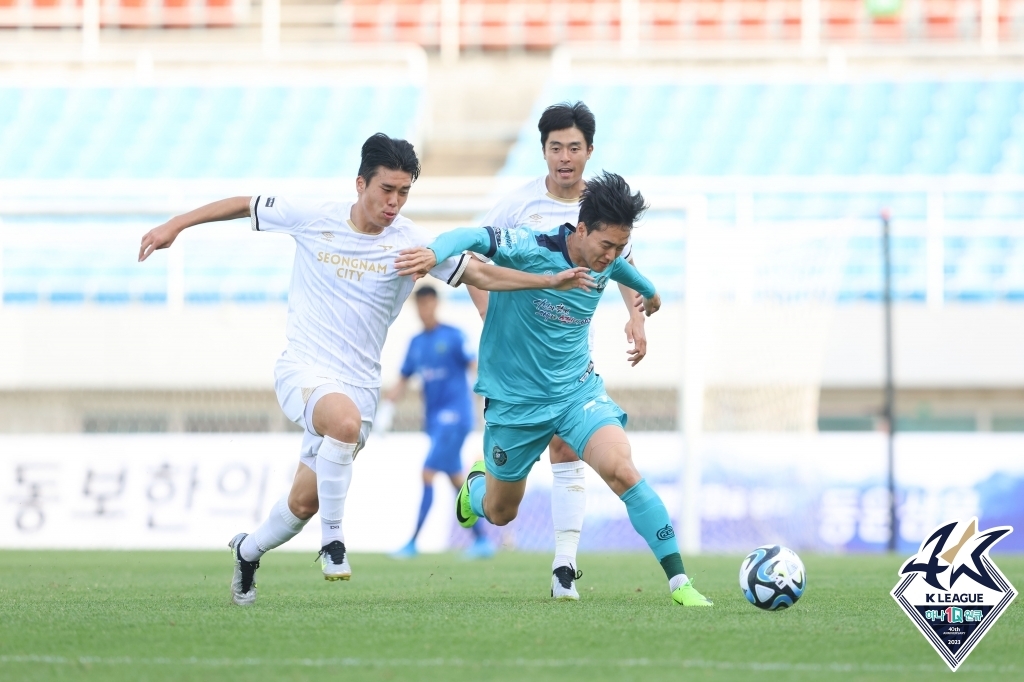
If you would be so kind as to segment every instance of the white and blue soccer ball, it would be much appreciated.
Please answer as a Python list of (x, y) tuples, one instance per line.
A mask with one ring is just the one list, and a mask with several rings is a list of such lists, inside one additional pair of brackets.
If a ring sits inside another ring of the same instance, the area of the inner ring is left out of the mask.
[(794, 551), (779, 545), (765, 545), (754, 550), (742, 562), (739, 573), (740, 586), (747, 600), (760, 609), (773, 610), (790, 607), (802, 596), (806, 585), (806, 575), (803, 563)]

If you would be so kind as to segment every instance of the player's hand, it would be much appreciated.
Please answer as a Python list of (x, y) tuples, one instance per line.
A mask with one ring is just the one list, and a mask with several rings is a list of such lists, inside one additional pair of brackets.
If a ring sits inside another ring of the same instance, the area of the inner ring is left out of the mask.
[(401, 276), (413, 276), (414, 280), (418, 279), (427, 274), (436, 266), (437, 262), (436, 254), (430, 249), (424, 246), (401, 250), (396, 257), (394, 264), (397, 274)]
[(642, 307), (646, 316), (649, 317), (659, 310), (661, 306), (660, 294), (655, 293), (653, 297), (649, 298), (642, 298), (639, 294), (638, 296), (641, 300)]
[(634, 367), (645, 357), (647, 348), (647, 342), (645, 330), (645, 321), (643, 317), (638, 316), (634, 319), (632, 316), (625, 326), (626, 339), (628, 343), (633, 344), (633, 348), (627, 350), (627, 361)]
[(596, 282), (590, 274), (589, 268), (580, 266), (572, 269), (566, 270), (554, 275), (550, 275), (551, 285), (545, 288), (563, 291), (579, 288), (585, 291), (590, 291), (590, 287), (596, 287)]
[(146, 233), (143, 237), (141, 243), (138, 260), (140, 262), (144, 261), (156, 250), (168, 248), (174, 241), (181, 231), (170, 220)]

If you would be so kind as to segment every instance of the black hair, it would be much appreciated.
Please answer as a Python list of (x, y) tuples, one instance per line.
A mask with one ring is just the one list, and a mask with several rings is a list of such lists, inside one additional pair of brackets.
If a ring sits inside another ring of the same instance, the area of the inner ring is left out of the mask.
[(405, 140), (392, 138), (383, 133), (376, 133), (367, 139), (364, 143), (361, 150), (361, 161), (358, 174), (368, 184), (381, 167), (391, 170), (403, 171), (409, 173), (415, 183), (420, 173), (420, 164), (413, 145)]
[(437, 290), (433, 287), (429, 285), (424, 285), (415, 290), (415, 297), (418, 299), (425, 297), (432, 297), (437, 298), (438, 294)]
[(648, 208), (644, 198), (640, 192), (633, 194), (629, 186), (621, 176), (603, 170), (599, 177), (587, 181), (580, 198), (579, 221), (584, 223), (588, 234), (596, 229), (600, 230), (609, 225), (616, 225), (630, 229)]
[(582, 133), (588, 147), (592, 146), (596, 129), (596, 121), (593, 113), (581, 100), (573, 103), (564, 102), (547, 107), (541, 116), (538, 125), (541, 136), (542, 147), (546, 145), (549, 134), (555, 131), (576, 127)]

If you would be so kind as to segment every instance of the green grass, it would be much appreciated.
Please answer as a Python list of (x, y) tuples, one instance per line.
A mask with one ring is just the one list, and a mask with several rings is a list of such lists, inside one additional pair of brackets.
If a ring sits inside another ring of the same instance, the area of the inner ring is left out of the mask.
[[(579, 603), (553, 603), (548, 597), (549, 556), (506, 552), (488, 563), (467, 563), (452, 555), (433, 555), (402, 563), (373, 555), (354, 555), (351, 583), (325, 583), (309, 556), (275, 552), (265, 559), (259, 574), (260, 596), (255, 607), (239, 608), (228, 602), (229, 552), (0, 552), (0, 680), (328, 680), (587, 680), (745, 680), (766, 675), (785, 680), (928, 680), (951, 673), (889, 596), (901, 558), (888, 556), (804, 556), (810, 587), (795, 608), (773, 613), (760, 611), (745, 602), (735, 580), (741, 557), (692, 557), (686, 564), (699, 589), (716, 601), (713, 609), (685, 609), (672, 604), (659, 566), (647, 555), (583, 555)], [(1024, 604), (1014, 602), (956, 675), (972, 679), (1024, 679)], [(997, 563), (1018, 589), (1024, 587), (1024, 556), (998, 556)]]

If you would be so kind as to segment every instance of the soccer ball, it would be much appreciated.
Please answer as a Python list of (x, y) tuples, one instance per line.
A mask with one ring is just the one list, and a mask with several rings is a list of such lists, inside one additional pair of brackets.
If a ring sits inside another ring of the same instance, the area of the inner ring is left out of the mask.
[(748, 601), (759, 608), (767, 610), (774, 610), (791, 606), (801, 597), (806, 585), (806, 575), (802, 561), (791, 549), (777, 545), (766, 545), (756, 549), (743, 560), (739, 573), (739, 584)]

